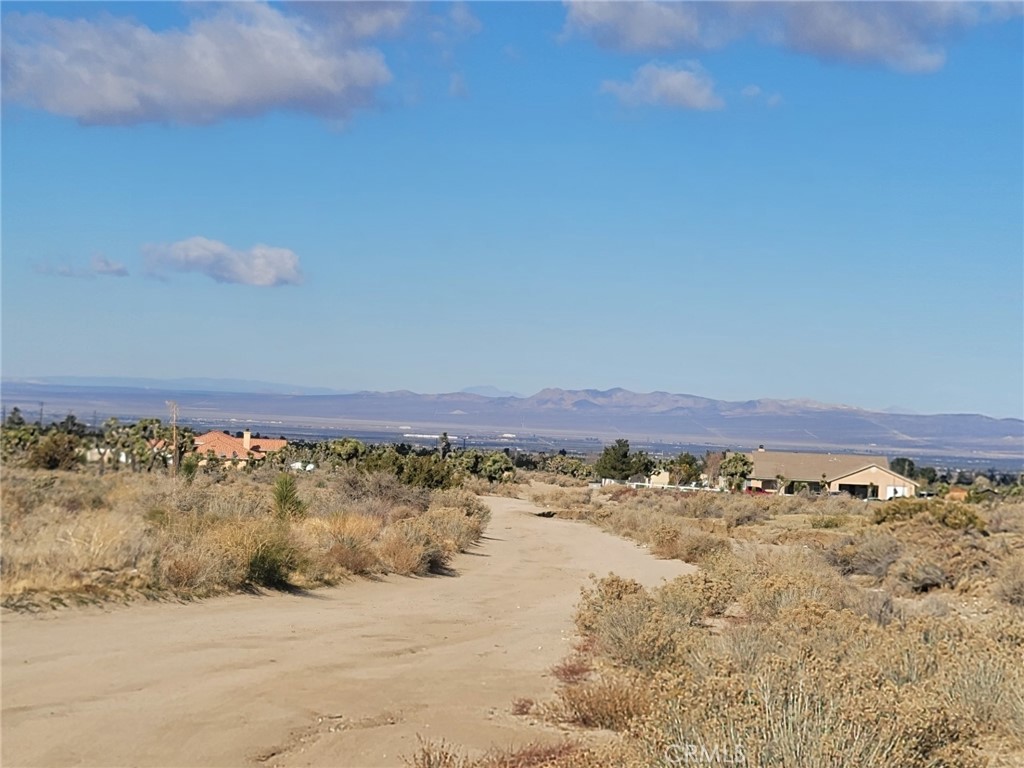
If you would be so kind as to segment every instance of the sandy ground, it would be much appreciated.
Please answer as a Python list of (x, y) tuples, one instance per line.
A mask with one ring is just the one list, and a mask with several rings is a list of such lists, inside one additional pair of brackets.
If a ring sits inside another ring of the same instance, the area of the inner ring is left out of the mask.
[(557, 730), (509, 713), (513, 698), (547, 699), (556, 684), (546, 671), (567, 654), (573, 637), (572, 612), (589, 574), (618, 573), (654, 586), (691, 568), (677, 561), (657, 561), (644, 550), (586, 524), (537, 517), (532, 503), (504, 498), (488, 498), (493, 514), (486, 539), (471, 553), (456, 558), (458, 576), (364, 581), (302, 595), (233, 596), (192, 604), (142, 604), (108, 610), (84, 609), (37, 616), (7, 614), (2, 622), (2, 766), (397, 766), (417, 747), (417, 735), (479, 749), (558, 737)]

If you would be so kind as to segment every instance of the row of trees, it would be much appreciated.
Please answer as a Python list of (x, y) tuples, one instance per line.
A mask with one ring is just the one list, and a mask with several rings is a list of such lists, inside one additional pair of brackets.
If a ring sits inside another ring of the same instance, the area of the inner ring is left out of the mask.
[[(563, 450), (553, 454), (453, 449), (445, 433), (434, 448), (418, 448), (408, 445), (368, 445), (354, 438), (306, 443), (290, 443), (282, 450), (269, 456), (268, 462), (284, 469), (298, 461), (322, 467), (345, 466), (392, 473), (409, 484), (428, 487), (449, 487), (470, 476), (496, 482), (512, 479), (517, 469), (548, 471), (580, 479), (609, 478), (622, 482), (637, 476), (648, 477), (655, 469), (668, 471), (671, 485), (696, 484), (703, 475), (713, 479), (721, 476), (732, 491), (742, 489), (753, 467), (746, 455), (708, 451), (702, 459), (686, 451), (673, 458), (656, 458), (644, 451), (633, 451), (625, 438), (606, 446), (593, 464)], [(73, 469), (83, 463), (86, 452), (93, 452), (99, 471), (125, 469), (130, 471), (179, 470), (193, 450), (195, 434), (190, 428), (167, 424), (153, 417), (130, 423), (111, 418), (100, 427), (89, 427), (71, 414), (44, 427), (38, 421), (30, 424), (16, 406), (3, 422), (0, 432), (0, 455), (5, 464), (47, 469)], [(930, 488), (943, 488), (956, 484), (982, 487), (1019, 485), (1020, 477), (1014, 473), (947, 471), (918, 466), (910, 458), (898, 457), (890, 462), (891, 469)], [(211, 469), (219, 463), (212, 458), (207, 465)], [(184, 469), (195, 471), (194, 460)], [(775, 480), (785, 486), (786, 477)]]
[[(623, 481), (635, 475), (647, 476), (656, 468), (668, 469), (675, 484), (696, 483), (706, 464), (688, 452), (669, 460), (657, 461), (644, 451), (632, 452), (626, 439), (607, 447), (594, 465), (561, 449), (557, 454), (453, 449), (446, 435), (442, 435), (436, 448), (418, 448), (405, 444), (369, 445), (350, 437), (327, 441), (289, 443), (283, 449), (268, 456), (267, 463), (283, 470), (297, 462), (322, 467), (344, 466), (391, 473), (409, 484), (428, 487), (447, 487), (458, 483), (462, 477), (478, 477), (494, 483), (512, 479), (517, 469), (546, 471), (581, 479), (607, 477)], [(4, 421), (0, 430), (0, 454), (5, 464), (32, 468), (71, 470), (82, 465), (90, 452), (100, 473), (109, 470), (147, 471), (162, 470), (195, 472), (199, 458), (204, 458), (207, 471), (214, 471), (221, 462), (214, 456), (198, 457), (193, 454), (195, 434), (191, 428), (162, 423), (161, 419), (149, 418), (130, 423), (111, 418), (99, 427), (90, 427), (71, 415), (45, 426), (28, 422), (16, 407)]]
[(20, 464), (31, 468), (71, 470), (81, 464), (89, 451), (95, 451), (100, 473), (109, 468), (116, 470), (122, 467), (134, 471), (148, 471), (178, 467), (184, 456), (194, 448), (194, 434), (190, 429), (164, 424), (159, 419), (151, 418), (128, 424), (113, 417), (97, 428), (82, 424), (72, 413), (60, 421), (44, 426), (38, 422), (29, 423), (16, 406), (5, 419), (0, 430), (0, 456), (6, 465)]
[(664, 470), (669, 472), (671, 485), (697, 484), (710, 465), (713, 454), (710, 450), (703, 461), (687, 451), (673, 458), (657, 460), (645, 451), (631, 451), (628, 439), (617, 439), (615, 443), (604, 448), (590, 472), (600, 478), (607, 478), (619, 481), (625, 481), (632, 477), (646, 477), (656, 470)]
[(938, 469), (928, 466), (918, 467), (913, 460), (905, 457), (898, 457), (889, 462), (891, 469), (906, 477), (916, 480), (926, 486), (947, 485), (977, 485), (983, 487), (1015, 486), (1021, 483), (1021, 473), (999, 471), (994, 468), (976, 471), (953, 469)]

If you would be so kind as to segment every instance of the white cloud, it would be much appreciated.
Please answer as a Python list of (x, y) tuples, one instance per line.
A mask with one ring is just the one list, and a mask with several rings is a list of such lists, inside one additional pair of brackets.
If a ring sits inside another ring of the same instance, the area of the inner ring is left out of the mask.
[(945, 61), (944, 42), (966, 28), (1022, 13), (1020, 3), (912, 2), (841, 2), (837, 1), (773, 2), (594, 2), (587, 0), (568, 0), (565, 32), (585, 34), (604, 47), (627, 51), (701, 50), (721, 47), (737, 39), (750, 38), (821, 58), (882, 65), (901, 71), (928, 72), (941, 68)]
[(349, 40), (370, 38), (397, 34), (405, 27), (412, 16), (413, 2), (363, 2), (359, 0), (348, 0), (344, 2), (331, 2), (298, 0), (287, 4), (282, 8), (291, 13), (297, 13), (308, 18), (318, 24), (325, 25), (331, 34), (339, 38)]
[(49, 265), (38, 265), (35, 270), (43, 274), (55, 275), (61, 277), (84, 279), (91, 279), (97, 277), (125, 277), (129, 275), (129, 271), (123, 263), (111, 260), (101, 255), (92, 256), (88, 267), (79, 267), (69, 264), (65, 264), (54, 267)]
[(35, 14), (8, 13), (3, 20), (3, 98), (77, 119), (84, 124), (132, 124), (150, 121), (208, 123), (230, 117), (251, 116), (282, 108), (345, 120), (355, 109), (372, 104), (376, 89), (390, 81), (391, 75), (379, 50), (345, 46), (300, 15), (286, 15), (262, 3), (236, 3), (216, 6), (216, 11), (193, 18), (186, 28), (156, 31), (130, 20), (106, 16), (95, 20), (67, 19)]
[(767, 93), (759, 86), (755, 84), (750, 84), (741, 89), (741, 95), (748, 100), (753, 100), (759, 103), (762, 103), (771, 108), (779, 106), (782, 101), (782, 97), (780, 93)]
[(676, 67), (651, 63), (640, 67), (629, 82), (607, 81), (602, 83), (601, 90), (614, 95), (626, 106), (658, 105), (698, 110), (713, 110), (722, 108), (725, 102), (714, 92), (714, 83), (708, 74), (696, 63)]
[(701, 29), (698, 17), (698, 8), (691, 4), (642, 2), (592, 2), (580, 0), (571, 0), (568, 4), (567, 31), (580, 31), (593, 36), (598, 43), (604, 46), (626, 50), (653, 50), (674, 48), (682, 45), (701, 46)]
[(450, 8), (448, 16), (452, 26), (457, 33), (464, 36), (471, 36), (477, 34), (482, 30), (483, 26), (477, 17), (471, 11), (467, 3), (463, 2), (455, 2)]
[(144, 250), (148, 267), (152, 274), (160, 275), (168, 271), (187, 272), (199, 272), (219, 282), (265, 287), (302, 283), (302, 277), (298, 257), (292, 250), (259, 244), (245, 251), (236, 250), (221, 242), (201, 237), (194, 237), (171, 244), (149, 245)]
[(120, 277), (128, 276), (129, 272), (124, 264), (119, 262), (114, 261), (102, 256), (94, 256), (91, 261), (90, 265), (90, 269), (93, 274)]

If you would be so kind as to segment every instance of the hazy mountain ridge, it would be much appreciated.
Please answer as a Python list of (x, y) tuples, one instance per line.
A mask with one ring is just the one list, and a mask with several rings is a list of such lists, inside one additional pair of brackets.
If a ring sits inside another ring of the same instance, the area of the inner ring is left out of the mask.
[(995, 418), (973, 414), (912, 415), (887, 413), (800, 400), (721, 401), (692, 395), (661, 392), (634, 393), (624, 389), (586, 390), (545, 389), (529, 397), (495, 397), (470, 392), (419, 394), (407, 390), (342, 394), (293, 394), (83, 386), (4, 381), (2, 394), (4, 407), (20, 406), (30, 418), (42, 401), (49, 415), (75, 412), (80, 418), (116, 416), (124, 417), (167, 416), (166, 400), (175, 400), (184, 419), (272, 421), (283, 425), (311, 423), (338, 426), (371, 423), (392, 428), (420, 425), (454, 432), (487, 431), (587, 435), (604, 438), (627, 437), (726, 446), (767, 444), (777, 448), (866, 449), (905, 453), (947, 451), (1016, 457), (1024, 455), (1024, 420)]

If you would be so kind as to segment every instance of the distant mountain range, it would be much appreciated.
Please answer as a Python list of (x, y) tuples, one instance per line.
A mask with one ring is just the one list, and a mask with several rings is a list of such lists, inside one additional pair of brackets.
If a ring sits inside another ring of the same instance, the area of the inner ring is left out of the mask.
[(166, 379), (130, 377), (51, 376), (47, 377), (3, 379), (3, 386), (33, 384), (84, 387), (133, 388), (167, 391), (198, 392), (259, 393), (266, 394), (347, 394), (354, 390), (341, 390), (319, 387), (310, 387), (244, 379), (229, 379), (196, 377)]
[(486, 432), (594, 437), (606, 441), (617, 438), (726, 447), (755, 447), (760, 444), (779, 449), (853, 450), (904, 455), (950, 455), (1024, 460), (1024, 420), (998, 419), (972, 414), (919, 415), (877, 412), (804, 400), (757, 400), (734, 402), (666, 392), (638, 393), (618, 388), (605, 391), (545, 389), (529, 397), (489, 395), (491, 387), (446, 394), (419, 394), (408, 391), (345, 393), (259, 382), (203, 379), (154, 380), (120, 379), (101, 385), (83, 385), (84, 379), (4, 380), (0, 394), (5, 409), (18, 405), (31, 420), (41, 404), (53, 418), (73, 411), (82, 421), (113, 416), (130, 419), (148, 416), (168, 417), (167, 400), (175, 400), (182, 420), (210, 424), (238, 421), (270, 424), (287, 434), (287, 427), (371, 428), (383, 430), (426, 429), (460, 434)]

